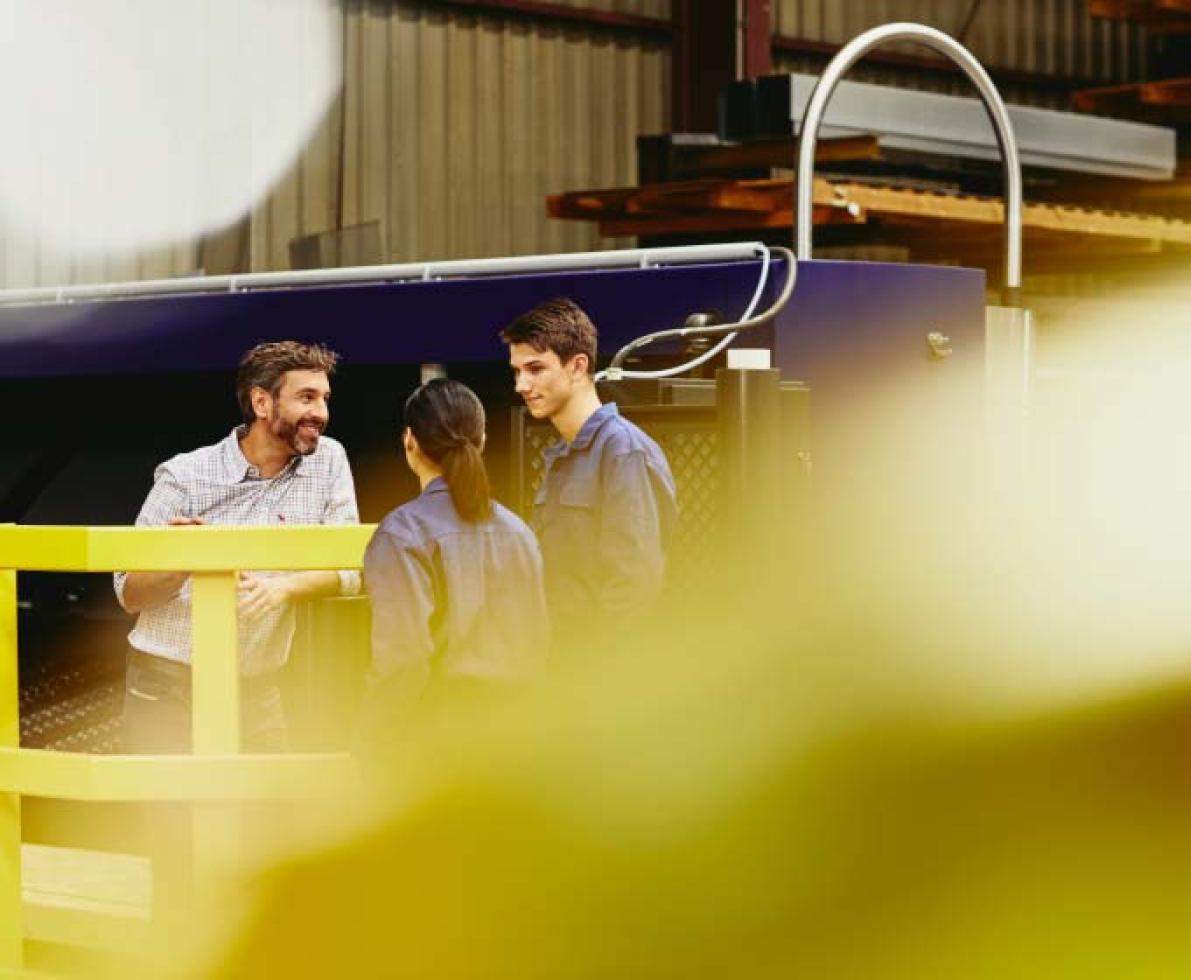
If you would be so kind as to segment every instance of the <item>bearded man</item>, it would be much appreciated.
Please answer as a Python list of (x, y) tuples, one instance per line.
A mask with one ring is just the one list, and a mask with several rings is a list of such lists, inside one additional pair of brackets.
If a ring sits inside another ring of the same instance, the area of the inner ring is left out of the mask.
[[(339, 443), (323, 435), (329, 419), (330, 379), (339, 358), (325, 347), (286, 341), (260, 344), (241, 357), (235, 386), (243, 422), (219, 443), (176, 456), (160, 465), (136, 522), (138, 526), (219, 524), (228, 525), (346, 524), (358, 523), (356, 497), (346, 453)], [(124, 745), (128, 752), (187, 752), (191, 744), (191, 607), (189, 574), (182, 572), (132, 572), (115, 574), (115, 594), (125, 610), (139, 615), (129, 641), (124, 708)], [(286, 725), (276, 673), (287, 659), (294, 629), (293, 601), (360, 591), (357, 571), (241, 572), (238, 629), (242, 695), (242, 739), (247, 750), (274, 750), (284, 748)]]

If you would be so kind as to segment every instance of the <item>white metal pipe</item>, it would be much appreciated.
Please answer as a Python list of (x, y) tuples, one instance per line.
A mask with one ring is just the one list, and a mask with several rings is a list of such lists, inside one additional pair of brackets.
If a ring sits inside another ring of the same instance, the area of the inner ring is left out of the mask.
[(603, 269), (640, 268), (756, 259), (763, 247), (754, 241), (648, 249), (617, 250), (562, 254), (306, 270), (109, 283), (40, 287), (0, 291), (0, 305), (57, 303), (220, 292), (244, 292), (257, 289), (446, 279), (450, 278)]
[(945, 33), (923, 25), (911, 23), (891, 23), (871, 29), (859, 35), (841, 49), (827, 66), (812, 92), (799, 133), (795, 211), (795, 252), (800, 261), (810, 259), (812, 251), (814, 159), (818, 134), (829, 99), (843, 76), (860, 58), (873, 49), (892, 42), (905, 41), (920, 43), (950, 58), (962, 68), (978, 90), (994, 128), (1004, 164), (1006, 213), (1004, 253), (1005, 259), (1005, 286), (1010, 290), (1020, 288), (1022, 280), (1022, 226), (1023, 192), (1021, 168), (1017, 142), (1007, 109), (996, 87), (983, 67), (967, 48)]

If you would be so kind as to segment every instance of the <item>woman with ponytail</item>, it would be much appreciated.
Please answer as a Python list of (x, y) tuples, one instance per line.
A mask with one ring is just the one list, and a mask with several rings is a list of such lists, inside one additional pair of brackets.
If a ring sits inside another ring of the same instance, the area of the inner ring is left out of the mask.
[(454, 380), (435, 379), (419, 387), (405, 403), (402, 441), (406, 461), (421, 483), (421, 495), (391, 512), (381, 521), (366, 550), (363, 573), (373, 606), (371, 718), (363, 737), (383, 739), (386, 723), (407, 710), (431, 686), (445, 692), (462, 687), (489, 689), (493, 683), (522, 679), (536, 673), (546, 652), (548, 634), (540, 555), (534, 534), (521, 519), (492, 499), (482, 452), (485, 440), (485, 415), (481, 402), (468, 387)]

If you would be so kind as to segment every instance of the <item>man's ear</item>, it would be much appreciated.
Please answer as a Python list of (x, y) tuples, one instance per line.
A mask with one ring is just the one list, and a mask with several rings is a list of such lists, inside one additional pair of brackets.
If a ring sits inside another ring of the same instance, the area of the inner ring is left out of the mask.
[(267, 390), (260, 386), (253, 386), (250, 392), (250, 401), (254, 412), (254, 416), (258, 419), (267, 419), (270, 415), (274, 400), (272, 394)]
[(590, 374), (590, 361), (588, 356), (584, 353), (578, 353), (573, 355), (568, 365), (572, 372), (577, 378), (586, 376)]
[(408, 454), (412, 454), (418, 448), (416, 439), (413, 435), (411, 430), (408, 426), (403, 429), (401, 440), (404, 451)]

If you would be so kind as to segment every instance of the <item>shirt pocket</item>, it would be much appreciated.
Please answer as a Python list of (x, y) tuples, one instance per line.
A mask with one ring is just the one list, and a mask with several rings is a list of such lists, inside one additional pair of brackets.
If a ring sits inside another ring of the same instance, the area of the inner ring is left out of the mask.
[(589, 480), (571, 480), (563, 485), (559, 494), (559, 530), (565, 548), (574, 550), (573, 560), (580, 561), (594, 545), (599, 533), (599, 483)]
[(559, 498), (559, 502), (563, 508), (571, 508), (587, 510), (595, 510), (598, 498), (598, 487), (596, 481), (589, 479), (575, 479), (568, 482), (562, 487)]

